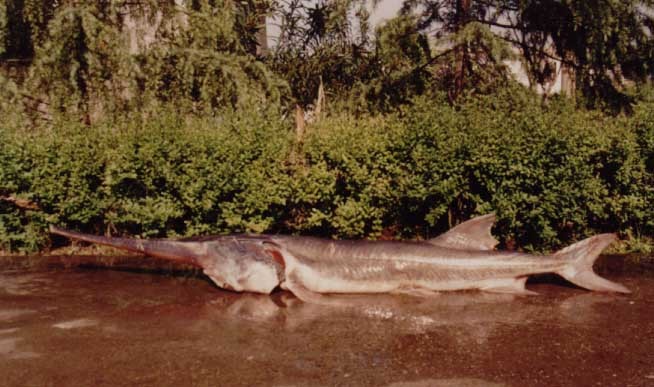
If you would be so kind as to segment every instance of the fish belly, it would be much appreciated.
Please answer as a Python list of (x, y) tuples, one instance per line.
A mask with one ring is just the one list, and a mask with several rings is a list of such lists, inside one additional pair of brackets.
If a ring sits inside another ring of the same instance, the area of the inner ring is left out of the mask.
[(524, 284), (528, 275), (533, 274), (554, 271), (559, 267), (559, 263), (543, 261), (537, 262), (513, 260), (511, 263), (474, 260), (466, 261), (452, 261), (372, 260), (345, 259), (328, 261), (310, 260), (303, 262), (299, 260), (287, 278), (300, 284), (309, 290), (318, 293), (380, 293), (417, 290), (444, 291), (475, 289), (519, 292), (524, 290)]
[(307, 289), (317, 293), (383, 293), (416, 290), (443, 291), (474, 289), (488, 289), (512, 284), (516, 277), (514, 272), (505, 270), (495, 270), (491, 272), (476, 271), (472, 269), (430, 267), (423, 270), (413, 267), (408, 267), (400, 269), (383, 265), (358, 266), (350, 264), (339, 268), (315, 267), (307, 265), (301, 265), (295, 269), (289, 279), (298, 282)]

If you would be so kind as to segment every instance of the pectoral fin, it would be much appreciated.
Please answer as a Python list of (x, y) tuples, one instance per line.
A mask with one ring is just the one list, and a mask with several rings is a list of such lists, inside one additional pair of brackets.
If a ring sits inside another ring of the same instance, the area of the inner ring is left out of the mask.
[(328, 297), (312, 291), (308, 289), (298, 281), (294, 280), (294, 275), (287, 275), (286, 280), (282, 285), (282, 288), (288, 290), (294, 294), (297, 298), (304, 302), (308, 303), (324, 305), (329, 305)]
[(298, 278), (296, 274), (292, 272), (286, 273), (286, 278), (282, 284), (281, 283), (281, 288), (290, 291), (296, 297), (305, 302), (312, 304), (328, 304), (327, 297), (306, 288)]

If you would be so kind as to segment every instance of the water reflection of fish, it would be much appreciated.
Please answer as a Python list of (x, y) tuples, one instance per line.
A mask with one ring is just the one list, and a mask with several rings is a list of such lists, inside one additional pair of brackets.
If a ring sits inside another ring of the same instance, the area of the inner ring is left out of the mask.
[(211, 304), (205, 305), (204, 312), (222, 320), (227, 316), (239, 321), (247, 320), (262, 323), (281, 322), (286, 330), (292, 331), (314, 323), (340, 317), (347, 320), (391, 323), (396, 331), (407, 333), (423, 333), (441, 327), (457, 327), (464, 326), (472, 330), (477, 327), (485, 331), (491, 325), (516, 322), (525, 323), (530, 321), (531, 308), (516, 308), (513, 295), (505, 294), (480, 294), (465, 292), (461, 293), (450, 293), (434, 297), (413, 297), (405, 295), (332, 295), (327, 304), (306, 303), (292, 296), (280, 296), (276, 299), (263, 295), (248, 294), (236, 300), (225, 309)]
[(205, 303), (194, 320), (199, 331), (206, 329), (203, 325), (215, 326), (218, 321), (230, 320), (240, 323), (250, 321), (259, 326), (295, 331), (326, 321), (368, 321), (367, 326), (376, 323), (392, 324), (394, 332), (408, 334), (419, 334), (446, 329), (464, 329), (466, 334), (458, 338), (467, 343), (479, 344), (485, 342), (493, 330), (503, 326), (527, 325), (537, 321), (553, 320), (563, 324), (582, 324), (597, 319), (596, 305), (616, 300), (614, 296), (599, 294), (578, 294), (558, 300), (550, 299), (546, 305), (508, 294), (458, 292), (445, 293), (435, 297), (413, 297), (405, 295), (336, 295), (329, 297), (330, 303), (321, 305), (303, 302), (292, 295), (276, 293), (271, 296), (252, 294), (245, 294), (239, 297), (230, 297), (227, 303), (223, 296)]
[(80, 240), (107, 245), (171, 260), (183, 261), (199, 266), (220, 287), (241, 291), (268, 293), (278, 287), (289, 290), (304, 301), (325, 302), (320, 293), (377, 293), (410, 292), (428, 293), (436, 291), (474, 289), (503, 293), (529, 294), (524, 285), (529, 275), (541, 273), (557, 273), (578, 286), (595, 291), (630, 293), (625, 287), (597, 276), (592, 270), (592, 266), (599, 253), (616, 238), (614, 234), (603, 234), (588, 238), (548, 256), (537, 256), (516, 252), (502, 252), (493, 250), (497, 242), (489, 233), (496, 217), (492, 214), (472, 219), (431, 240), (421, 242), (411, 241), (338, 241), (307, 237), (268, 235), (239, 235), (210, 237), (191, 240), (147, 240), (101, 237), (51, 228), (52, 233)]

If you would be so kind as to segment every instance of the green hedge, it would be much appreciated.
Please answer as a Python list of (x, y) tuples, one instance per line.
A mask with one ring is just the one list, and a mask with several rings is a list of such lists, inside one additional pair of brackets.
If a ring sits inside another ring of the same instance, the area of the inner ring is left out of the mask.
[(614, 118), (596, 112), (578, 111), (556, 100), (545, 110), (530, 100), (509, 95), (477, 98), (455, 107), (424, 97), (395, 115), (356, 116), (338, 112), (310, 127), (301, 142), (296, 142), (292, 124), (275, 111), (252, 110), (226, 113), (218, 117), (186, 118), (167, 112), (146, 118), (125, 119), (123, 123), (87, 127), (77, 123), (55, 122), (50, 129), (31, 132), (8, 126), (0, 127), (0, 195), (30, 200), (41, 206), (39, 210), (22, 209), (0, 199), (0, 249), (33, 251), (49, 245), (46, 226), (51, 223), (86, 232), (147, 237), (184, 236), (237, 232), (297, 233), (341, 238), (378, 237), (429, 237), (472, 215), (495, 211), (499, 217), (496, 232), (505, 244), (530, 249), (550, 249), (597, 232), (617, 231), (634, 237), (654, 235), (654, 104), (637, 105), (633, 116)]

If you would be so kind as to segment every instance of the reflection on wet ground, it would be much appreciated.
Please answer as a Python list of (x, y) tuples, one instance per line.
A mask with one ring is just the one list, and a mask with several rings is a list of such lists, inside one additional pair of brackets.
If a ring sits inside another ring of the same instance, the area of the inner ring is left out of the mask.
[(542, 296), (520, 297), (472, 292), (447, 293), (427, 298), (382, 295), (331, 297), (332, 305), (305, 304), (284, 291), (269, 296), (223, 292), (201, 277), (73, 268), (65, 270), (15, 269), (0, 271), (0, 373), (3, 377), (2, 385), (15, 386), (131, 385), (282, 386), (330, 385), (414, 387), (431, 386), (523, 386), (604, 385), (637, 386), (654, 385), (654, 288), (651, 275), (625, 273), (611, 277), (634, 291), (629, 297), (594, 293), (550, 283), (533, 283), (530, 287)]

